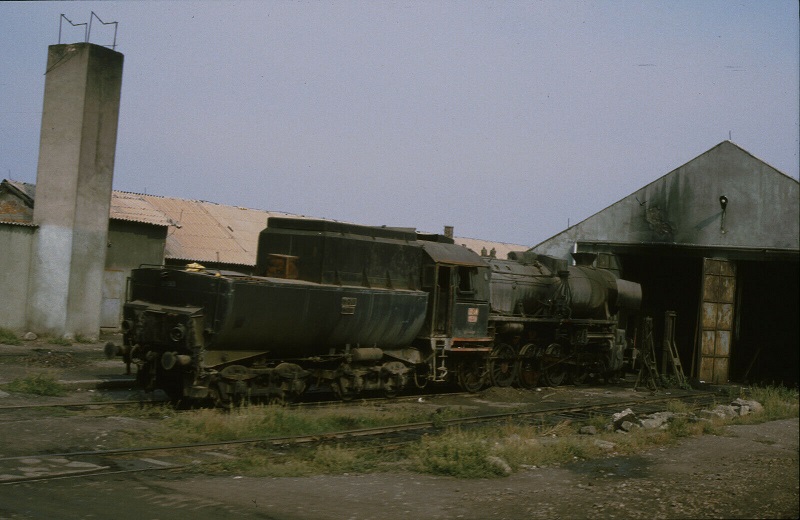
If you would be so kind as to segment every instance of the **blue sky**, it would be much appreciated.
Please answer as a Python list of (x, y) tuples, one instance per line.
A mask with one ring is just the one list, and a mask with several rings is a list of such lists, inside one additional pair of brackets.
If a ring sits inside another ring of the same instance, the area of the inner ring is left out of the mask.
[[(0, 177), (35, 183), (47, 47), (57, 43), (61, 13), (76, 23), (88, 21), (92, 10), (105, 21), (118, 21), (117, 48), (125, 57), (114, 188), (378, 225), (409, 226), (432, 232), (451, 224), (460, 236), (533, 245), (608, 206), (728, 138), (786, 174), (798, 179), (800, 62), (797, 0), (680, 0), (358, 2), (330, 2), (0, 2)], [(94, 22), (90, 42), (110, 45), (114, 32)], [(61, 43), (84, 41), (83, 29), (64, 29)]]

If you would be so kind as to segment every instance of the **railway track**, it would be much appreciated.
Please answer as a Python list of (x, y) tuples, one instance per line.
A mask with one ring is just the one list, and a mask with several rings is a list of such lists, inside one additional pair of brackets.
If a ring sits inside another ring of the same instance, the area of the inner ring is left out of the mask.
[(11, 412), (29, 410), (62, 408), (67, 409), (82, 409), (108, 407), (117, 407), (140, 406), (155, 404), (167, 404), (168, 400), (151, 399), (146, 400), (129, 400), (107, 401), (66, 402), (54, 403), (43, 403), (19, 405), (0, 406), (0, 412)]
[(367, 446), (393, 447), (416, 441), (424, 434), (455, 427), (468, 428), (494, 422), (498, 423), (512, 421), (522, 424), (553, 425), (566, 421), (581, 423), (598, 416), (610, 417), (614, 413), (630, 407), (638, 414), (647, 414), (665, 410), (669, 401), (682, 401), (691, 409), (701, 409), (715, 404), (716, 395), (705, 393), (692, 393), (687, 395), (654, 397), (646, 400), (619, 399), (582, 405), (553, 402), (534, 410), (481, 414), (455, 418), (449, 418), (398, 425), (335, 431), (322, 434), (264, 438), (252, 438), (213, 442), (167, 445), (148, 447), (82, 451), (26, 455), (0, 458), (0, 486), (70, 478), (95, 478), (120, 474), (150, 471), (177, 470), (218, 462), (227, 458), (236, 458), (226, 451), (235, 446), (253, 445), (263, 449), (288, 449), (305, 445), (340, 444), (361, 444)]
[[(172, 403), (168, 398), (149, 397), (130, 400), (114, 400), (70, 401), (0, 406), (0, 413), (41, 409), (56, 409), (60, 408), (74, 410), (107, 407), (124, 407), (154, 405), (164, 405)], [(365, 396), (351, 401), (343, 401), (330, 394), (321, 393), (313, 395), (308, 399), (284, 404), (290, 408), (304, 407), (308, 408), (343, 407), (350, 406), (355, 403), (362, 404), (389, 402), (405, 402), (417, 400), (421, 397), (425, 398), (431, 395), (452, 396), (471, 395), (467, 392), (455, 391), (441, 391), (435, 394), (424, 393), (404, 395), (390, 398), (386, 397), (369, 397)], [(177, 406), (175, 410), (181, 410)]]

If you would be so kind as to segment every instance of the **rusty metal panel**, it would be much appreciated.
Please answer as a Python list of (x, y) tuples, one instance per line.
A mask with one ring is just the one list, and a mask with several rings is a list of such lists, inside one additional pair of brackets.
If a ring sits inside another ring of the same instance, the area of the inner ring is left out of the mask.
[(706, 272), (704, 276), (703, 285), (703, 290), (704, 300), (715, 301), (717, 300), (717, 282), (718, 278), (714, 273), (710, 273)]
[(722, 276), (731, 277), (735, 277), (735, 264), (731, 262), (721, 262), (717, 265), (719, 265), (719, 274)]
[(717, 309), (716, 326), (717, 329), (731, 331), (733, 324), (733, 313), (734, 305), (731, 303), (719, 303), (715, 305)]
[(715, 357), (714, 360), (714, 370), (713, 368), (714, 375), (712, 378), (712, 382), (716, 384), (723, 384), (727, 382), (727, 377), (729, 365), (729, 357)]
[(700, 364), (700, 369), (698, 377), (702, 381), (709, 381), (713, 380), (714, 370), (713, 357), (703, 357)]
[(705, 329), (702, 333), (702, 345), (701, 352), (703, 356), (713, 356), (715, 352), (716, 335), (713, 330), (711, 331), (705, 331)]
[(730, 331), (724, 330), (717, 330), (715, 337), (715, 350), (714, 355), (716, 356), (729, 357), (730, 353), (730, 339), (731, 335)]
[(714, 329), (716, 326), (718, 313), (716, 304), (713, 302), (703, 302), (702, 307), (702, 323), (703, 329)]
[(734, 323), (736, 284), (736, 264), (725, 260), (705, 258), (703, 266), (703, 280), (699, 321), (702, 328), (698, 336), (700, 360), (698, 376), (700, 380), (717, 384), (724, 383), (728, 380), (729, 361), (731, 349), (731, 331)]
[(719, 282), (719, 286), (717, 298), (720, 302), (733, 303), (735, 298), (735, 278), (727, 276), (720, 276)]

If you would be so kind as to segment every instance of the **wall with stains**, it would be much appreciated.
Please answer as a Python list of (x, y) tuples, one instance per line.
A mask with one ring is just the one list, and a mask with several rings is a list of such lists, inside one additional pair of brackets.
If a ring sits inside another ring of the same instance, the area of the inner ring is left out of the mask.
[(5, 223), (0, 223), (0, 268), (0, 327), (22, 332), (26, 325), (26, 307), (28, 295), (28, 285), (31, 245), (36, 230), (36, 226)]
[[(627, 244), (666, 244), (738, 249), (800, 250), (800, 213), (798, 181), (780, 172), (729, 141), (725, 141), (710, 150), (605, 209), (533, 248), (535, 252), (567, 259), (576, 241), (596, 241)], [(719, 201), (723, 196), (728, 200), (724, 210)]]

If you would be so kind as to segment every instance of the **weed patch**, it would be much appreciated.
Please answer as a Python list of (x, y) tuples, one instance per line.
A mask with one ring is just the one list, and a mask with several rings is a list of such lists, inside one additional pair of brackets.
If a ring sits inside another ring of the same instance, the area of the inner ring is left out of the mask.
[(8, 329), (0, 327), (0, 344), (13, 345), (21, 345), (22, 341), (14, 332)]
[(62, 346), (67, 347), (72, 346), (72, 341), (66, 338), (62, 337), (51, 337), (47, 338), (46, 342), (53, 345)]
[(45, 374), (37, 374), (20, 379), (16, 379), (7, 384), (3, 385), (5, 389), (12, 392), (38, 395), (43, 396), (61, 396), (66, 394), (66, 388), (61, 384), (57, 382), (53, 376)]
[(204, 409), (188, 411), (177, 414), (165, 411), (163, 421), (155, 428), (141, 435), (137, 442), (182, 442), (186, 443), (243, 439), (264, 439), (321, 434), (344, 430), (384, 426), (429, 420), (416, 411), (388, 410), (372, 406), (350, 408), (344, 413), (335, 409), (326, 410), (291, 408), (269, 405), (248, 405), (227, 412), (217, 409)]
[(797, 388), (788, 388), (780, 386), (769, 386), (767, 387), (752, 387), (748, 389), (748, 398), (756, 401), (762, 404), (763, 410), (759, 413), (751, 413), (738, 418), (734, 421), (739, 424), (756, 424), (769, 421), (790, 418), (797, 418), (800, 414), (800, 395)]
[(412, 453), (415, 468), (420, 472), (464, 478), (483, 478), (491, 476), (499, 476), (503, 474), (501, 469), (489, 461), (491, 452), (486, 438), (478, 434), (456, 430), (448, 430), (445, 434), (423, 437), (420, 443)]

